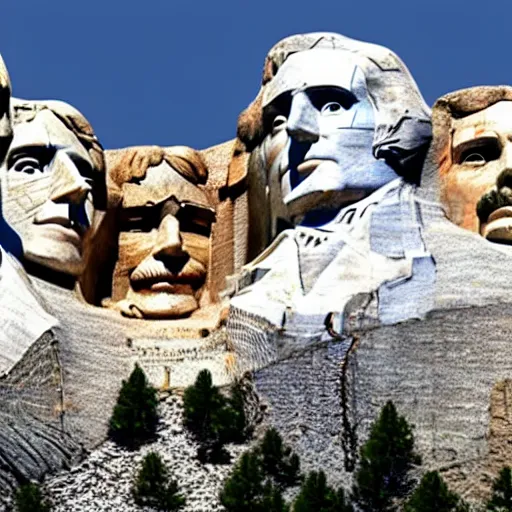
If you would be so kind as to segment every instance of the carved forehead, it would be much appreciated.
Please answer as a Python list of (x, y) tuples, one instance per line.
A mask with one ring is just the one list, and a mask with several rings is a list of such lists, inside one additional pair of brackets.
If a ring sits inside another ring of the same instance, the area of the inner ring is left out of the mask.
[(311, 87), (326, 86), (338, 87), (351, 91), (360, 99), (366, 95), (366, 88), (364, 75), (362, 71), (357, 65), (356, 57), (346, 51), (322, 48), (317, 48), (290, 55), (282, 65), (275, 76), (266, 86), (263, 93), (263, 108), (269, 104), (281, 94), (298, 89)]
[(65, 149), (70, 150), (78, 156), (87, 161), (93, 165), (88, 153), (73, 132), (62, 123), (49, 109), (38, 111), (33, 120), (27, 121), (23, 120), (14, 124), (14, 137), (9, 152), (11, 154), (24, 150), (28, 150), (32, 147), (48, 147)]
[(196, 185), (190, 182), (174, 169), (165, 161), (156, 166), (149, 167), (142, 180), (134, 180), (126, 182), (122, 185), (123, 198), (122, 207), (127, 208), (152, 205), (160, 203), (173, 195), (180, 201), (187, 201), (196, 203), (205, 206), (210, 206), (209, 202), (204, 192)]
[(453, 145), (455, 146), (472, 139), (483, 136), (489, 132), (508, 135), (512, 133), (512, 101), (501, 101), (479, 111), (460, 119), (453, 119), (452, 123), (453, 133)]

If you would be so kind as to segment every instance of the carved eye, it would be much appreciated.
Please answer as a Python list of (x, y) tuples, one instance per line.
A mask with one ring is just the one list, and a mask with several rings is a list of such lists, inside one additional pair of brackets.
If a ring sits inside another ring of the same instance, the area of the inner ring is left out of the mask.
[(38, 159), (31, 157), (23, 157), (14, 162), (13, 169), (17, 172), (22, 172), (28, 174), (33, 174), (37, 171), (42, 171), (40, 163)]
[(482, 163), (482, 164), (486, 162), (484, 156), (479, 153), (472, 153), (465, 157), (463, 162), (461, 163)]
[(469, 166), (480, 166), (484, 165), (488, 162), (499, 159), (501, 154), (501, 145), (498, 139), (491, 137), (485, 137), (487, 138), (476, 139), (470, 142), (460, 153), (457, 159), (457, 163), (461, 164), (465, 164)]
[(287, 120), (287, 118), (283, 115), (277, 115), (274, 119), (272, 125), (272, 131), (275, 132), (285, 128)]
[(329, 102), (324, 105), (321, 110), (321, 114), (325, 116), (337, 114), (340, 110), (342, 110), (342, 106), (337, 102)]

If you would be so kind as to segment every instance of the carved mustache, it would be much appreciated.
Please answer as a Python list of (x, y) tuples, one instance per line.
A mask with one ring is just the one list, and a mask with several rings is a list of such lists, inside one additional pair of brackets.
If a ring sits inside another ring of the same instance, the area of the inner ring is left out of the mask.
[(512, 206), (512, 171), (506, 170), (498, 176), (496, 188), (493, 189), (482, 196), (478, 202), (476, 210), (479, 218), (482, 223), (486, 222), (491, 214), (498, 209), (507, 206)]
[(206, 272), (204, 265), (192, 258), (172, 258), (157, 260), (152, 255), (145, 259), (135, 269), (130, 276), (130, 281), (140, 287), (146, 284), (150, 285), (157, 282), (181, 283), (201, 285), (204, 280)]

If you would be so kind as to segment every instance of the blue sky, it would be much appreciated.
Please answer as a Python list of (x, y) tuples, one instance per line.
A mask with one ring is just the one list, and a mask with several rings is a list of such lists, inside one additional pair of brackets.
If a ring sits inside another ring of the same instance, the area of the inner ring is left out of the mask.
[(503, 0), (484, 1), (432, 0), (425, 2), (397, 0), (262, 0), (257, 2), (245, 0), (188, 1), (174, 0), (0, 0), (0, 50), (9, 68), (16, 96), (31, 99), (41, 98), (62, 99), (79, 108), (89, 119), (106, 148), (145, 144), (171, 145), (183, 144), (202, 149), (235, 136), (237, 115), (254, 97), (258, 91), (264, 58), (269, 48), (280, 39), (294, 33), (325, 30), (384, 45), (395, 51), (407, 64), (429, 104), (442, 94), (464, 87), (487, 84), (512, 84), (511, 41), (512, 2)]

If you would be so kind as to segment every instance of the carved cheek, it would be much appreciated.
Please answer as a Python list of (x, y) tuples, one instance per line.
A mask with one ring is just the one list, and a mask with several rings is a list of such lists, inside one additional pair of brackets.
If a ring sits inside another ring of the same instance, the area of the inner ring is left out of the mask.
[(496, 180), (501, 171), (502, 167), (499, 161), (494, 161), (480, 167), (472, 167), (457, 165), (452, 166), (450, 170), (443, 178), (441, 192), (441, 199), (447, 210), (447, 214), (451, 221), (464, 228), (475, 232), (479, 232), (479, 221), (476, 212), (476, 206), (482, 195), (490, 190), (496, 184)]
[(120, 272), (129, 272), (138, 266), (151, 252), (156, 242), (158, 231), (155, 229), (149, 232), (133, 232), (121, 233), (119, 239), (119, 244), (118, 261), (116, 266)]
[(275, 160), (282, 154), (286, 147), (289, 139), (288, 134), (285, 129), (283, 129), (278, 131), (274, 134), (268, 136), (264, 143), (265, 144), (264, 149), (265, 158), (266, 162), (267, 170), (271, 167)]

